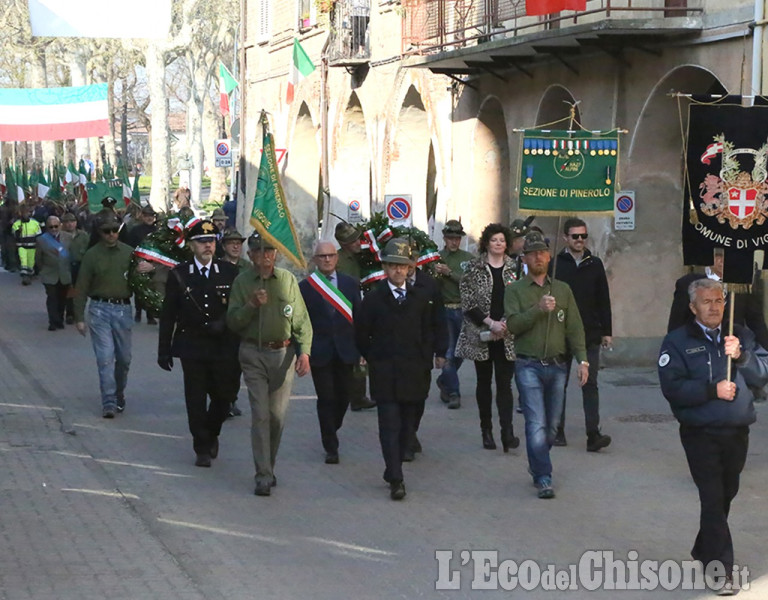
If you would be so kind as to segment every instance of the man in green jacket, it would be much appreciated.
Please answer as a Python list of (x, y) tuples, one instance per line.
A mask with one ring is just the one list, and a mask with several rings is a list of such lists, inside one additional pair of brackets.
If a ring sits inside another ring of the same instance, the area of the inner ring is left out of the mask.
[(256, 495), (269, 496), (276, 483), (274, 468), (291, 391), (294, 370), (301, 377), (310, 372), (309, 355), (312, 344), (312, 327), (296, 278), (287, 270), (275, 267), (277, 249), (255, 232), (248, 239), (249, 255), (254, 267), (239, 274), (233, 284), (227, 316), (227, 325), (241, 337), (239, 359), (248, 391), (252, 417), (251, 438), (255, 469)]
[(550, 451), (555, 438), (563, 405), (568, 355), (574, 356), (578, 362), (578, 379), (581, 386), (587, 382), (588, 366), (582, 320), (571, 289), (565, 282), (551, 279), (547, 273), (551, 257), (548, 244), (541, 233), (534, 231), (526, 234), (523, 251), (527, 274), (505, 289), (504, 308), (508, 330), (515, 335), (516, 367), (516, 381), (525, 420), (526, 445), (530, 472), (539, 497), (545, 499), (554, 497)]
[[(88, 302), (88, 326), (98, 366), (103, 418), (112, 419), (125, 408), (125, 389), (131, 360), (132, 328), (133, 321), (130, 301), (131, 291), (128, 286), (127, 275), (130, 266), (133, 249), (117, 239), (121, 224), (116, 215), (104, 210), (95, 220), (94, 224), (100, 240), (85, 253), (78, 273), (74, 306), (76, 327), (81, 335), (86, 336), (85, 309)], [(137, 267), (138, 272), (148, 272), (152, 267), (150, 263), (142, 262)]]

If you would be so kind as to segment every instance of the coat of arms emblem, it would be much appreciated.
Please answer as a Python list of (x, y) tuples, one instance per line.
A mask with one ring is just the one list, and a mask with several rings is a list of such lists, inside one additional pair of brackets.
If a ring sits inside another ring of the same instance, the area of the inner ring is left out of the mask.
[[(708, 146), (701, 158), (702, 163), (709, 165), (712, 158), (722, 153), (722, 162), (719, 176), (709, 173), (700, 185), (701, 210), (704, 215), (716, 217), (719, 223), (723, 224), (727, 221), (732, 229), (742, 228), (749, 229), (755, 224), (762, 225), (768, 215), (768, 181), (768, 169), (766, 165), (768, 158), (768, 142), (756, 150), (751, 148), (736, 148), (721, 135), (714, 136), (714, 142)], [(751, 172), (743, 171), (738, 155), (751, 155), (754, 165)]]

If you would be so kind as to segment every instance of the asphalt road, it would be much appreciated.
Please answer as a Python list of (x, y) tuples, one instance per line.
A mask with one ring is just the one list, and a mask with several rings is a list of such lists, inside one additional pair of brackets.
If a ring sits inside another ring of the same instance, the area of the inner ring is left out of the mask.
[[(659, 393), (654, 368), (604, 369), (600, 374), (603, 428), (615, 441), (599, 454), (586, 454), (579, 393), (571, 383), (567, 430), (569, 447), (554, 449), (556, 499), (538, 500), (528, 474), (524, 446), (507, 454), (482, 449), (474, 397), (474, 369), (470, 363), (461, 368), (464, 400), (461, 410), (447, 411), (433, 388), (420, 434), (425, 452), (405, 467), (408, 495), (403, 502), (391, 502), (383, 480), (375, 411), (349, 413), (341, 433), (341, 464), (324, 465), (310, 377), (296, 380), (277, 467), (278, 486), (268, 498), (254, 496), (246, 390), (239, 395), (245, 415), (225, 423), (219, 456), (211, 469), (196, 468), (186, 423), (180, 367), (167, 374), (155, 365), (157, 327), (136, 325), (126, 412), (110, 422), (101, 418), (96, 365), (89, 341), (70, 328), (48, 333), (41, 283), (23, 289), (16, 274), (0, 274), (0, 599), (278, 599), (511, 598), (708, 598), (709, 592), (681, 590), (586, 590), (590, 577), (584, 577), (564, 591), (480, 589), (481, 555), (469, 551), (498, 551), (498, 560), (576, 572), (587, 551), (612, 551), (618, 560), (635, 550), (638, 561), (686, 561), (698, 526), (698, 499), (667, 404)], [(731, 515), (737, 562), (749, 566), (752, 588), (739, 597), (768, 599), (768, 558), (765, 554), (768, 420), (761, 404), (742, 485)], [(436, 551), (452, 551), (453, 559), (440, 574)], [(516, 433), (522, 435), (522, 415), (515, 414)], [(600, 568), (585, 573), (599, 582)]]

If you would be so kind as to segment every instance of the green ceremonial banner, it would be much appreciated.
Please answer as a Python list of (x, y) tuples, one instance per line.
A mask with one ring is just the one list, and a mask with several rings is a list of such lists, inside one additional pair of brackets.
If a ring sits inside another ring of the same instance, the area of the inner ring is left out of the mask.
[(89, 209), (92, 214), (99, 212), (104, 208), (102, 202), (105, 198), (110, 197), (114, 198), (117, 202), (117, 206), (122, 206), (122, 183), (117, 178), (109, 181), (91, 182), (86, 184)]
[(261, 235), (298, 267), (306, 270), (307, 266), (291, 218), (280, 179), (274, 147), (274, 141), (269, 129), (266, 113), (262, 111), (261, 120), (263, 131), (263, 148), (259, 170), (257, 185), (250, 222)]
[(614, 195), (619, 153), (618, 130), (602, 132), (581, 131), (573, 132), (553, 130), (525, 130), (522, 139), (519, 167), (519, 208), (521, 213), (554, 216), (569, 216), (582, 213), (613, 215)]

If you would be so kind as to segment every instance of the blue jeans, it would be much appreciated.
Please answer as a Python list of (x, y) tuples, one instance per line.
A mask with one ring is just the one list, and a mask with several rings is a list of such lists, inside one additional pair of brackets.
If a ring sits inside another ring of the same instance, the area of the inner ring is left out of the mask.
[(544, 477), (551, 477), (552, 466), (549, 454), (554, 440), (562, 411), (566, 378), (566, 367), (565, 363), (544, 365), (539, 361), (517, 357), (516, 366), (516, 381), (525, 420), (526, 445), (530, 471), (536, 484)]
[(463, 321), (463, 314), (461, 308), (450, 309), (446, 308), (445, 312), (447, 321), (449, 340), (445, 364), (439, 377), (440, 385), (448, 395), (456, 394), (460, 394), (458, 377), (457, 372), (464, 360), (460, 357), (456, 357), (455, 354), (456, 345)]
[(131, 330), (133, 322), (131, 304), (112, 304), (105, 302), (89, 300), (88, 323), (98, 368), (102, 405), (103, 409), (116, 409), (117, 397), (123, 397), (131, 360)]

